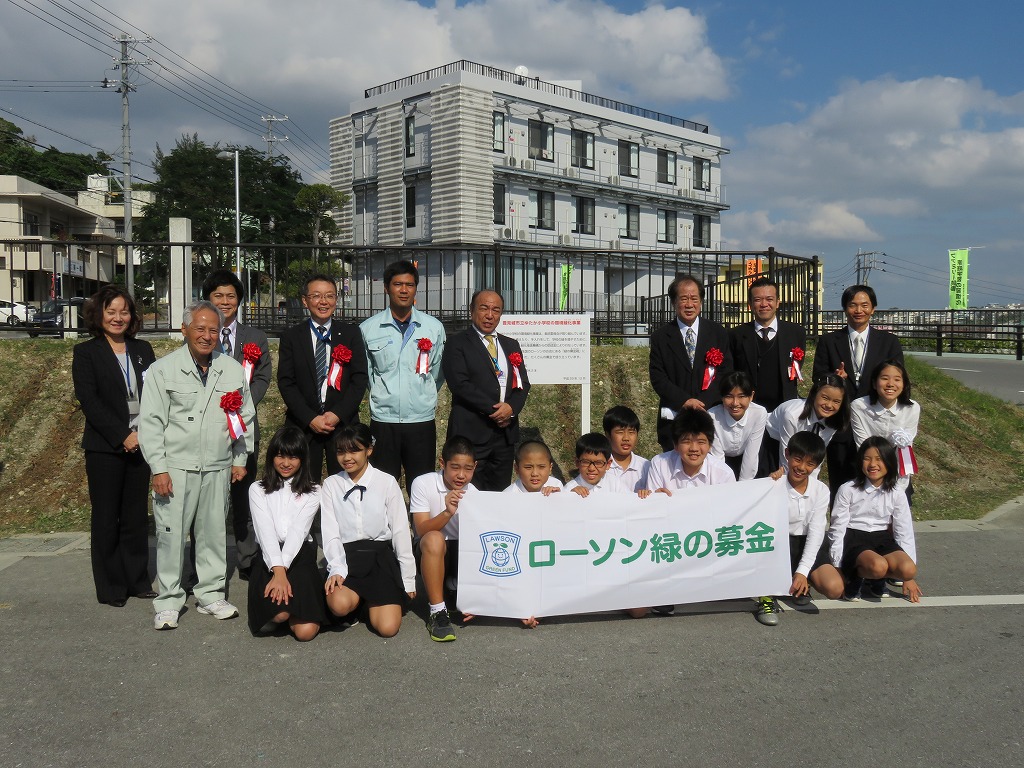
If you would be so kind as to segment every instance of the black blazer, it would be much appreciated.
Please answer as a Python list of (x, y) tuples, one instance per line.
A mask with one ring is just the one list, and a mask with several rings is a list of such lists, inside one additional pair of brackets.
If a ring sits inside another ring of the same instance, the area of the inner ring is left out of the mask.
[(730, 331), (731, 348), (734, 359), (735, 370), (747, 372), (755, 386), (755, 401), (771, 411), (781, 403), (798, 397), (798, 380), (790, 380), (788, 372), (791, 364), (790, 353), (795, 346), (806, 351), (806, 333), (804, 328), (800, 325), (779, 319), (777, 330), (772, 347), (767, 354), (777, 355), (780, 379), (778, 382), (781, 399), (776, 402), (767, 403), (760, 396), (762, 388), (759, 384), (758, 362), (760, 355), (760, 338), (755, 329), (753, 321), (737, 326)]
[[(76, 345), (73, 350), (72, 373), (75, 395), (86, 418), (81, 447), (86, 450), (109, 453), (124, 453), (123, 441), (130, 435), (127, 396), (127, 386), (122, 365), (104, 335)], [(126, 338), (126, 349), (138, 383), (140, 400), (143, 383), (143, 373), (155, 360), (154, 351), (148, 342), (132, 338)]]
[[(501, 429), (488, 418), (500, 397), (500, 386), (494, 373), (492, 361), (475, 328), (471, 328), (447, 338), (442, 355), (442, 368), (445, 380), (452, 396), (452, 402), (447, 435), (462, 435), (479, 446), (501, 436), (509, 444), (513, 444), (519, 439), (520, 431), (518, 416), (525, 404), (530, 387), (526, 364), (519, 366), (523, 389), (511, 388), (511, 368), (506, 374), (506, 402), (512, 409), (515, 416), (508, 427)], [(507, 358), (514, 353), (523, 354), (517, 341), (501, 334), (496, 334), (499, 345)]]
[[(249, 385), (250, 394), (252, 398), (254, 407), (258, 406), (266, 394), (272, 379), (272, 364), (268, 339), (265, 333), (257, 328), (240, 323), (236, 323), (235, 343), (232, 352), (232, 356), (240, 365), (244, 365), (244, 345), (251, 343), (257, 344), (263, 352), (260, 359), (254, 368)], [(258, 442), (260, 438), (260, 432), (258, 414), (253, 417), (254, 440)]]
[[(655, 331), (651, 339), (649, 370), (651, 383), (659, 398), (659, 409), (664, 407), (679, 411), (686, 400), (693, 398), (700, 399), (708, 408), (720, 401), (719, 381), (734, 369), (728, 331), (721, 325), (701, 316), (697, 337), (694, 364), (691, 368), (680, 329), (675, 319)], [(715, 378), (706, 391), (701, 389), (706, 367), (705, 358), (708, 351), (715, 347), (723, 353), (723, 363), (715, 369)]]
[[(307, 431), (311, 421), (320, 414), (320, 406), (317, 377), (309, 321), (304, 321), (284, 331), (280, 339), (278, 375), (278, 386), (286, 407), (286, 421)], [(330, 349), (342, 343), (352, 351), (352, 361), (344, 366), (340, 391), (328, 386), (326, 397), (325, 410), (335, 414), (343, 426), (358, 422), (359, 407), (365, 393), (368, 382), (366, 358), (362, 338), (357, 327), (334, 318), (331, 324)], [(327, 350), (330, 361), (331, 350)]]
[(894, 334), (871, 327), (869, 332), (862, 375), (858, 386), (854, 384), (853, 365), (847, 326), (839, 330), (822, 335), (818, 340), (813, 367), (813, 374), (816, 380), (819, 376), (835, 372), (842, 362), (848, 375), (846, 381), (847, 395), (851, 400), (868, 395), (871, 389), (871, 371), (881, 362), (894, 359), (902, 363), (904, 359), (902, 347), (899, 339)]

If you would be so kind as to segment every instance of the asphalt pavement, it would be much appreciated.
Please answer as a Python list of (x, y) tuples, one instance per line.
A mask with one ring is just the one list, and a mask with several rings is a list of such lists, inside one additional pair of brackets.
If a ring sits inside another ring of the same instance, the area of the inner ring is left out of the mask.
[(910, 352), (914, 357), (930, 364), (969, 387), (985, 392), (1020, 406), (1024, 406), (1024, 361), (1017, 361), (1014, 356), (1003, 356), (972, 354), (946, 353), (940, 357), (932, 353)]
[(918, 523), (918, 543), (924, 601), (915, 607), (898, 597), (849, 603), (816, 600), (808, 609), (786, 609), (777, 628), (762, 627), (753, 617), (751, 600), (680, 607), (675, 616), (632, 620), (613, 613), (546, 621), (533, 631), (508, 621), (482, 619), (458, 630), (457, 642), (430, 642), (421, 617), (409, 612), (397, 637), (385, 641), (362, 626), (326, 632), (305, 645), (285, 636), (254, 639), (245, 627), (245, 583), (232, 580), (230, 595), (244, 614), (222, 622), (187, 609), (176, 631), (155, 632), (150, 601), (132, 600), (121, 610), (95, 603), (85, 533), (0, 539), (0, 766), (477, 766), (536, 765), (581, 766), (693, 765), (708, 766), (1019, 766), (1024, 763), (1021, 729), (1024, 686), (1017, 671), (1024, 667), (1024, 504), (1017, 500), (982, 521)]

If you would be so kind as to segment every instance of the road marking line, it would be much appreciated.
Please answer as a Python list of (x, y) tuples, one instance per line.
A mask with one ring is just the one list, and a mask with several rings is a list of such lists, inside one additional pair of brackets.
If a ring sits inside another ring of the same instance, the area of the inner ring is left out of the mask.
[(939, 370), (961, 372), (965, 372), (980, 373), (980, 370), (970, 369), (948, 368), (938, 367)]
[[(856, 601), (830, 600), (823, 598), (814, 599), (808, 606), (801, 607), (793, 605), (788, 597), (780, 600), (786, 611), (813, 614), (823, 610), (842, 610), (898, 608), (908, 609), (950, 607), (981, 607), (1015, 605), (1024, 605), (1024, 594), (947, 596), (923, 597), (920, 603), (911, 603), (898, 594), (892, 592), (884, 599), (864, 598)], [(688, 615), (745, 612), (753, 612), (756, 605), (752, 599), (740, 599), (681, 605), (677, 606), (676, 615)]]

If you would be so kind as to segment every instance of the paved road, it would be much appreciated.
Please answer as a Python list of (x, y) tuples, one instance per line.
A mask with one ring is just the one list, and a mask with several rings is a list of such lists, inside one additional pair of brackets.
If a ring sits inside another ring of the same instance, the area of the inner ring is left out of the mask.
[[(92, 593), (87, 538), (80, 534), (0, 542), (0, 766), (15, 766), (452, 766), (555, 765), (566, 768), (593, 766), (864, 766), (891, 765), (1009, 767), (1024, 764), (1021, 730), (1024, 685), (1017, 671), (1024, 667), (1024, 506), (992, 523), (919, 523), (924, 604), (915, 607), (896, 598), (852, 604), (841, 610), (786, 611), (775, 629), (756, 624), (748, 601), (703, 605), (699, 611), (637, 621), (606, 615), (551, 621), (532, 631), (495, 619), (462, 629), (455, 644), (430, 643), (419, 617), (409, 613), (397, 638), (383, 641), (361, 625), (302, 645), (286, 637), (253, 639), (241, 618), (221, 623), (189, 609), (176, 632), (153, 632), (151, 604), (133, 600), (124, 610), (98, 606)], [(241, 588), (232, 597), (244, 606)]]
[(938, 357), (932, 353), (911, 352), (912, 355), (936, 367), (969, 387), (991, 394), (1020, 406), (1024, 406), (1024, 361), (1018, 361), (1012, 356), (975, 355), (965, 354), (948, 354)]

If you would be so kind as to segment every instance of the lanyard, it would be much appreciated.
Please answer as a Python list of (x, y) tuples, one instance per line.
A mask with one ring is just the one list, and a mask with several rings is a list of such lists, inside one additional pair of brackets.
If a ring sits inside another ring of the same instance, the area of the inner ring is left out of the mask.
[(131, 366), (128, 353), (126, 348), (125, 355), (125, 366), (121, 369), (120, 361), (118, 357), (118, 365), (125, 377), (128, 397), (130, 399), (134, 397), (134, 395), (131, 384)]

